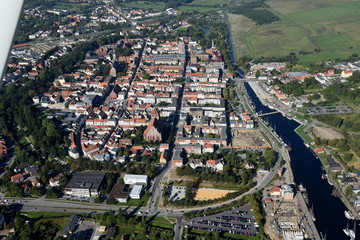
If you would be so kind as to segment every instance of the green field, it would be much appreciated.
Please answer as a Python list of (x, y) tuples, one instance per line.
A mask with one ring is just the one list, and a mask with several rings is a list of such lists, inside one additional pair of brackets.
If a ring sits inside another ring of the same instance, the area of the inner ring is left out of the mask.
[(123, 5), (127, 6), (125, 7), (133, 8), (148, 9), (161, 10), (165, 9), (166, 6), (164, 2), (155, 2), (141, 1), (137, 1), (135, 2), (129, 2)]
[(206, 5), (204, 6), (218, 5), (222, 4), (225, 5), (231, 2), (231, 0), (220, 0), (222, 1), (218, 0), (196, 0), (192, 1), (189, 5)]
[[(271, 7), (270, 10), (282, 20), (266, 25), (257, 26), (249, 30), (244, 34), (241, 30), (235, 38), (242, 39), (248, 50), (250, 56), (255, 58), (287, 55), (291, 52), (299, 53), (301, 51), (309, 52), (305, 55), (298, 55), (300, 64), (306, 65), (312, 62), (316, 62), (338, 58), (346, 58), (355, 53), (360, 54), (360, 27), (358, 23), (360, 20), (360, 2), (355, 2), (352, 0), (337, 1), (333, 0), (306, 0), (302, 1), (292, 0), (271, 0), (267, 2)], [(236, 27), (241, 28), (238, 23), (231, 22), (232, 28)], [(321, 49), (321, 52), (315, 52), (315, 49)]]
[(304, 131), (305, 126), (306, 127), (305, 125), (303, 125), (299, 126), (299, 127), (295, 129), (295, 132), (305, 141), (303, 142), (310, 143), (313, 141), (311, 137)]
[(91, 5), (87, 3), (58, 3), (52, 7), (55, 9), (64, 9), (68, 11), (82, 12), (84, 9), (84, 7), (88, 7)]
[(190, 11), (207, 12), (219, 10), (218, 8), (206, 7), (205, 5), (204, 7), (200, 6), (181, 6), (177, 8), (180, 11)]

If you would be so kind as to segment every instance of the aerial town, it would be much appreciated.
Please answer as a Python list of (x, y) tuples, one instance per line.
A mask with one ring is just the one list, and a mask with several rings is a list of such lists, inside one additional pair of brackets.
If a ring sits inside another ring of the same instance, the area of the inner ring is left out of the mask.
[(244, 18), (255, 23), (249, 33), (283, 20), (266, 9), (276, 9), (271, 1), (251, 1), (245, 4), (235, 1), (201, 1), (64, 0), (57, 3), (28, 0), (24, 4), (1, 84), (0, 109), (0, 239), (253, 239), (314, 240), (337, 239), (356, 239), (356, 220), (360, 218), (360, 129), (358, 99), (360, 92), (360, 58), (355, 52), (348, 58), (324, 59), (304, 65), (304, 56), (320, 53), (326, 49), (317, 48), (309, 52), (302, 49), (279, 56), (254, 57), (239, 55), (240, 44), (234, 29), (234, 19), (246, 24)]

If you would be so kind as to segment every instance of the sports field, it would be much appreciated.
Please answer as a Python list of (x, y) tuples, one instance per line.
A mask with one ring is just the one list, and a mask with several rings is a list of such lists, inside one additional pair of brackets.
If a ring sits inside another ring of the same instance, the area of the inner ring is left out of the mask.
[(210, 200), (219, 198), (223, 197), (228, 193), (233, 192), (235, 191), (227, 190), (211, 189), (205, 188), (201, 188), (197, 190), (196, 195), (194, 199), (197, 200), (203, 201), (206, 200)]
[[(347, 58), (353, 53), (360, 53), (360, 14), (360, 2), (352, 0), (344, 0), (340, 1), (330, 0), (271, 0), (266, 2), (271, 6), (270, 10), (282, 20), (268, 25), (257, 26), (251, 29), (246, 34), (240, 33), (235, 37), (242, 38), (246, 44), (251, 56), (257, 58), (261, 57), (282, 56), (286, 55), (292, 52), (298, 53), (301, 51), (309, 52), (305, 55), (299, 55), (300, 63), (304, 64), (338, 58)], [(239, 23), (234, 22), (232, 27), (239, 26)], [(315, 52), (315, 49), (321, 49), (321, 52)]]

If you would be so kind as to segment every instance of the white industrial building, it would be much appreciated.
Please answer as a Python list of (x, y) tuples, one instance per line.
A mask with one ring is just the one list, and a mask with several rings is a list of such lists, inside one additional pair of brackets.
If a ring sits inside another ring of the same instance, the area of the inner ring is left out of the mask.
[(123, 177), (124, 181), (125, 184), (134, 185), (143, 185), (147, 186), (148, 180), (148, 176), (146, 175), (127, 174), (126, 175), (125, 173), (124, 179)]
[(134, 185), (130, 193), (130, 197), (133, 199), (140, 199), (141, 197), (141, 196), (143, 185)]
[(284, 231), (283, 234), (283, 239), (286, 240), (303, 240), (304, 238), (304, 233), (301, 231)]

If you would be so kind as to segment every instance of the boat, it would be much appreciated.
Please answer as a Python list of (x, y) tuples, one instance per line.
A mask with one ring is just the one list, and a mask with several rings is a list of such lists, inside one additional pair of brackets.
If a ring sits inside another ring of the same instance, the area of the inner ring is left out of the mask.
[(302, 184), (301, 182), (300, 185), (298, 187), (300, 192), (302, 193), (306, 192), (306, 189)]
[(313, 210), (313, 204), (310, 210), (309, 208), (309, 211), (313, 221), (315, 222), (316, 220)]
[(311, 146), (309, 144), (304, 142), (304, 145), (308, 148)]
[(327, 182), (328, 180), (329, 185), (333, 186), (334, 185), (331, 181), (329, 177), (327, 177)]
[(323, 179), (327, 179), (327, 175), (326, 174), (322, 174), (321, 177)]
[(355, 218), (351, 212), (350, 211), (346, 211), (346, 209), (344, 213), (346, 218), (350, 220), (355, 220)]
[(351, 240), (355, 240), (356, 236), (356, 220), (354, 224), (354, 229), (349, 229), (349, 237), (350, 235)]
[(343, 232), (346, 234), (344, 235), (350, 236), (349, 227), (349, 223), (347, 223), (347, 228), (345, 229), (343, 229)]
[(307, 192), (303, 192), (302, 195), (306, 204), (308, 205), (309, 203)]

